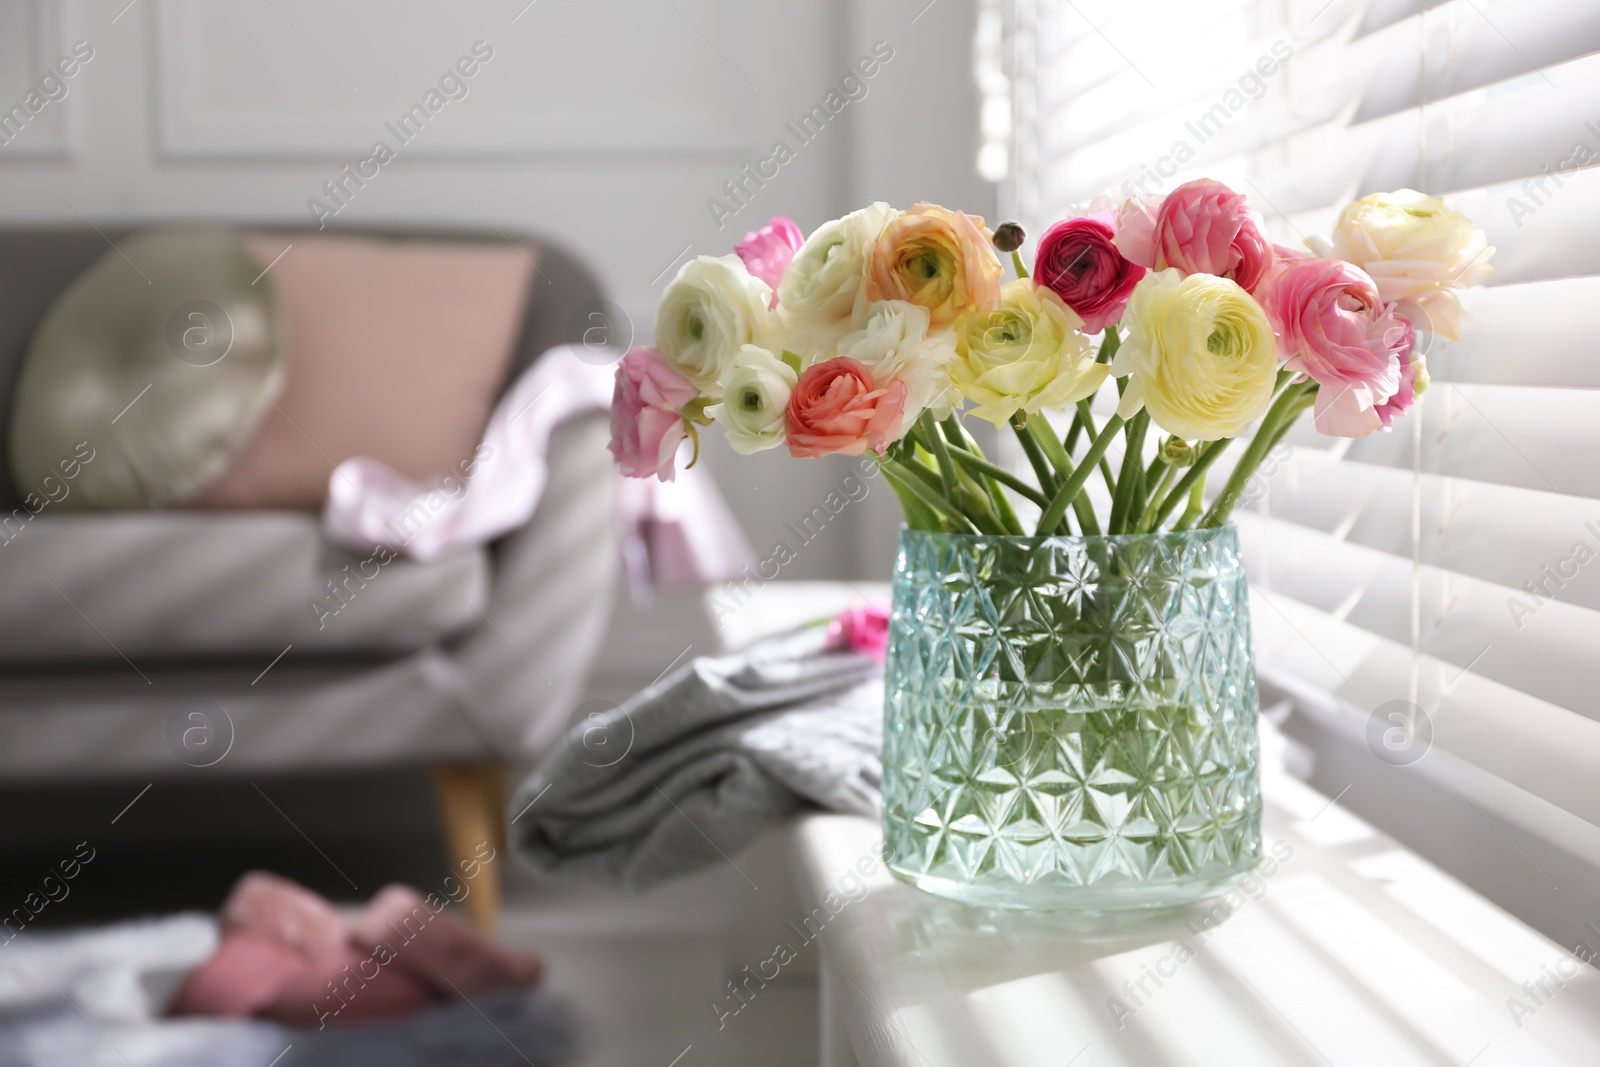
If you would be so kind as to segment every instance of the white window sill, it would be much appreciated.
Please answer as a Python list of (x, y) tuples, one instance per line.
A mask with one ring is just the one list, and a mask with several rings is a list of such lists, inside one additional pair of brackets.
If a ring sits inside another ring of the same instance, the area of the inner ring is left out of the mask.
[[(877, 861), (879, 834), (875, 821), (850, 816), (812, 815), (787, 829), (800, 897), (822, 950), (824, 1064), (833, 1065), (1050, 1065), (1078, 1067), (1142, 1064), (1468, 1065), (1592, 1065), (1600, 1063), (1600, 972), (1571, 963), (1574, 956), (1305, 784), (1278, 773), (1267, 776), (1264, 840), (1267, 851), (1293, 852), (1245, 893), (1231, 894), (1231, 915), (1209, 928), (1204, 908), (1165, 918), (1132, 916), (1096, 923), (1063, 915), (981, 912), (928, 896), (894, 881)], [(872, 870), (864, 897), (848, 871)], [(1600, 951), (1600, 922), (1587, 943)], [(1527, 1009), (1514, 1018), (1512, 998)]]

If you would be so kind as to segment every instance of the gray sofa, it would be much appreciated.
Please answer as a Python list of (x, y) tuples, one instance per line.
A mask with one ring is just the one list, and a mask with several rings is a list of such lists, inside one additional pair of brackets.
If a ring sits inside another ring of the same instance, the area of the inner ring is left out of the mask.
[[(501, 824), (494, 765), (526, 765), (560, 738), (608, 622), (618, 570), (614, 482), (603, 416), (574, 420), (555, 435), (549, 483), (532, 521), (493, 544), (426, 563), (394, 558), (321, 628), (308, 602), (326, 594), (324, 583), (369, 556), (327, 543), (315, 514), (282, 511), (73, 513), (46, 509), (31, 517), (11, 485), (0, 486), (0, 516), (13, 516), (0, 541), (0, 781), (258, 774), (392, 764), (433, 763), (451, 851), (467, 850)], [(0, 231), (0, 414), (10, 411), (10, 393), (30, 336), (54, 298), (121, 235), (74, 229)], [(587, 269), (562, 250), (535, 241), (542, 249), (508, 382), (562, 336), (575, 308), (601, 295)], [(500, 241), (499, 235), (387, 231), (392, 235)]]

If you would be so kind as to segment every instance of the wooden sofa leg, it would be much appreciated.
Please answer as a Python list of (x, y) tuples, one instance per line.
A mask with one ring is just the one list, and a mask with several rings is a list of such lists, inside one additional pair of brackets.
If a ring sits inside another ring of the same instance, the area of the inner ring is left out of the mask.
[[(445, 846), (453, 875), (464, 880), (463, 872), (478, 863), (477, 876), (467, 881), (470, 891), (462, 903), (471, 921), (484, 933), (493, 934), (497, 928), (501, 901), (499, 866), (505, 861), (506, 829), (505, 821), (506, 781), (504, 765), (496, 762), (436, 765), (430, 774), (440, 812)], [(482, 864), (486, 844), (494, 849), (494, 861)]]

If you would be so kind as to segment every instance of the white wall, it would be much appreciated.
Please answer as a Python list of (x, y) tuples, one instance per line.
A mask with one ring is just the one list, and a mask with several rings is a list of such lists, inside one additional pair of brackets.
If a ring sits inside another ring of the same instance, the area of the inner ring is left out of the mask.
[[(113, 224), (148, 219), (212, 217), (315, 223), (307, 203), (344, 164), (355, 165), (380, 137), (398, 150), (329, 225), (406, 221), (524, 230), (547, 235), (587, 255), (647, 341), (657, 297), (674, 264), (694, 254), (726, 252), (743, 232), (782, 212), (808, 229), (873, 197), (903, 204), (926, 198), (992, 216), (995, 194), (972, 173), (976, 121), (970, 71), (971, 0), (533, 0), (487, 0), (470, 4), (415, 0), (133, 0), (6, 0), (0, 7), (0, 104), (16, 103), (73, 41), (89, 40), (95, 56), (67, 82), (68, 93), (0, 150), (0, 222)], [(722, 448), (707, 459), (759, 549), (767, 550), (789, 521), (808, 511), (844, 473), (842, 463), (801, 463), (773, 454), (737, 460)], [(785, 577), (886, 575), (895, 517), (892, 501), (876, 482), (871, 493), (785, 568)], [(386, 129), (480, 39), (494, 54), (409, 144)], [(805, 145), (786, 127), (815, 105), (881, 39), (895, 54), (834, 120)], [(706, 203), (778, 141), (785, 140), (796, 155), (720, 229)]]

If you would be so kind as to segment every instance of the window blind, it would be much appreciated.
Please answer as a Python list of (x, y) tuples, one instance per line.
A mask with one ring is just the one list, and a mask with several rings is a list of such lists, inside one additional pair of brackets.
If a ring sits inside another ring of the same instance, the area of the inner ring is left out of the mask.
[(1351, 442), (1318, 436), (1306, 418), (1266, 462), (1236, 520), (1247, 550), (1260, 666), (1330, 692), (1350, 711), (1369, 714), (1393, 700), (1413, 701), (1430, 721), (1433, 745), (1532, 795), (1600, 825), (1600, 464), (1600, 360), (1592, 327), (1600, 313), (1600, 4), (1550, 0), (1010, 0), (1005, 9), (1007, 70), (1013, 82), (1015, 145), (1004, 210), (1034, 233), (1098, 194), (1160, 193), (1194, 177), (1214, 176), (1251, 197), (1282, 244), (1329, 232), (1339, 207), (1364, 194), (1410, 186), (1440, 196), (1478, 222), (1496, 248), (1489, 287), (1465, 294), (1471, 320), (1460, 343), (1433, 340), (1426, 348), (1432, 383), (1419, 408), (1388, 432)]

